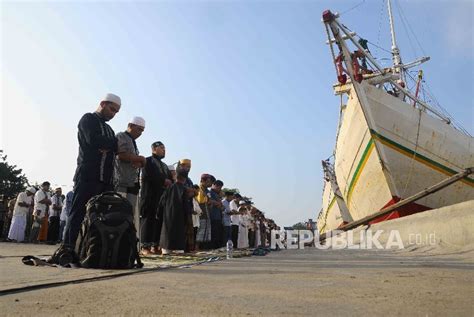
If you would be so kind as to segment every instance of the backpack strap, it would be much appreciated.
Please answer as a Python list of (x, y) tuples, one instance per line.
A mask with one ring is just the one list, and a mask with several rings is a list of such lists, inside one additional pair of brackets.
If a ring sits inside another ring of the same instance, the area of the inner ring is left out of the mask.
[(115, 241), (112, 252), (112, 261), (110, 264), (111, 268), (116, 268), (117, 264), (117, 260), (120, 247), (120, 243), (125, 230), (129, 225), (129, 222), (125, 222), (120, 225), (121, 226), (116, 227), (113, 231), (118, 232), (118, 236), (114, 237)]
[(104, 230), (105, 225), (104, 225), (99, 221), (95, 221), (95, 225), (99, 232), (101, 241), (101, 252), (99, 264), (99, 267), (104, 268), (106, 268), (107, 261), (108, 245), (109, 245), (108, 240), (106, 234), (106, 230)]

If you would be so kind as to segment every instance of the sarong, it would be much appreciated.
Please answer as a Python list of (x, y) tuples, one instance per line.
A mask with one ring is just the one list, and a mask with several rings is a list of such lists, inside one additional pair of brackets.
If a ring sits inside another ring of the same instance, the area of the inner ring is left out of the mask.
[(47, 218), (46, 216), (42, 218), (41, 225), (38, 237), (38, 241), (45, 241), (47, 240), (48, 228), (48, 216)]
[(24, 241), (25, 235), (26, 219), (26, 215), (19, 215), (17, 216), (13, 216), (11, 224), (8, 235), (8, 238), (12, 240), (17, 240), (15, 241), (20, 242)]
[(196, 237), (196, 242), (207, 242), (211, 241), (211, 223), (210, 219), (200, 219), (200, 224)]

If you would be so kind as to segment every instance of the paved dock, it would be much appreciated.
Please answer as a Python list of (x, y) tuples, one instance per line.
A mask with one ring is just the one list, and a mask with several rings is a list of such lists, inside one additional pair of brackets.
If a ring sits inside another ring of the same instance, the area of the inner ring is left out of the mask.
[[(330, 250), (326, 251), (314, 249), (278, 251), (268, 255), (226, 260), (179, 269), (165, 269), (119, 277), (110, 276), (118, 271), (32, 267), (21, 264), (21, 257), (27, 254), (44, 255), (51, 254), (55, 246), (6, 243), (0, 243), (0, 290), (17, 289), (17, 291), (0, 297), (0, 316), (22, 315), (125, 315), (129, 316), (148, 315), (212, 315), (216, 316), (283, 315), (287, 316), (304, 315), (318, 316), (337, 315), (368, 316), (372, 315), (405, 316), (472, 316), (474, 309), (474, 259), (472, 251), (455, 252), (440, 254), (427, 254), (415, 251), (361, 250)], [(59, 282), (95, 278), (108, 278), (75, 284), (55, 285)], [(37, 289), (24, 291), (18, 288), (36, 285)]]

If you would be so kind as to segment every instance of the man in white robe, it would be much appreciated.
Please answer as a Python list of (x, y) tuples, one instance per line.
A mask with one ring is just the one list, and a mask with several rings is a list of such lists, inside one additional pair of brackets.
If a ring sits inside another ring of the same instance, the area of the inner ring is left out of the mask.
[(239, 230), (237, 248), (240, 249), (248, 248), (249, 246), (248, 233), (248, 226), (250, 225), (248, 219), (248, 212), (245, 201), (241, 201), (239, 204), (240, 206), (238, 211), (240, 212)]
[(237, 247), (238, 243), (238, 235), (240, 223), (240, 215), (238, 211), (239, 207), (239, 203), (241, 199), (242, 198), (240, 194), (236, 193), (233, 200), (229, 203), (229, 207), (231, 211), (230, 215), (231, 223), (231, 234), (232, 240), (234, 247)]
[(9, 239), (18, 242), (24, 241), (25, 235), (25, 231), (27, 219), (26, 218), (29, 212), (29, 208), (33, 206), (33, 196), (37, 190), (33, 187), (29, 187), (26, 191), (18, 194), (13, 212), (13, 216), (8, 236)]

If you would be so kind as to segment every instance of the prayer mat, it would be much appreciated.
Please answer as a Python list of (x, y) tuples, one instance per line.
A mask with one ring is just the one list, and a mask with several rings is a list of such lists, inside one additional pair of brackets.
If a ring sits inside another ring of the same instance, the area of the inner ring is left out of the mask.
[[(144, 268), (155, 268), (162, 267), (160, 268), (173, 267), (180, 267), (184, 266), (187, 267), (208, 262), (212, 262), (220, 260), (225, 259), (227, 254), (225, 248), (221, 248), (221, 249), (188, 253), (161, 255), (153, 255), (141, 256), (141, 260), (144, 265)], [(232, 252), (233, 258), (239, 258), (252, 255), (253, 250), (236, 250)]]

